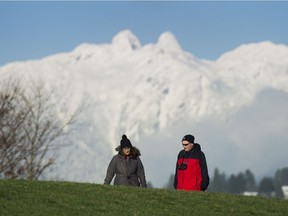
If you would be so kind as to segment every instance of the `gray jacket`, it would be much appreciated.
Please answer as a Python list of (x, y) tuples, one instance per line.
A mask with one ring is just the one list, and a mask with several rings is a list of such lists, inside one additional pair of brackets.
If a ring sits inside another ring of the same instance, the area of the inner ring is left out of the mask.
[(139, 156), (140, 156), (140, 152), (136, 147), (132, 147), (130, 155), (126, 160), (120, 148), (120, 146), (119, 146), (115, 150), (119, 151), (117, 155), (113, 156), (112, 160), (111, 160), (107, 169), (106, 176), (104, 182), (104, 184), (110, 184), (114, 176), (115, 176), (114, 183), (114, 185), (119, 185), (138, 186), (147, 187), (144, 168)]

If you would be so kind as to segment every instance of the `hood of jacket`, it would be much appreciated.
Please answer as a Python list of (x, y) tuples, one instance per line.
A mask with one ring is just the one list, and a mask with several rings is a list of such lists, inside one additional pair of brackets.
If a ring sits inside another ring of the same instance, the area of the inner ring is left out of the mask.
[[(135, 158), (141, 155), (140, 150), (137, 148), (133, 146), (132, 146), (130, 154), (131, 157)], [(121, 155), (124, 156), (123, 152), (121, 151), (121, 147), (120, 145), (116, 148), (114, 149), (119, 152), (117, 153)]]
[(195, 144), (194, 142), (193, 147), (192, 149), (196, 149), (201, 150), (201, 148), (200, 144), (196, 143)]

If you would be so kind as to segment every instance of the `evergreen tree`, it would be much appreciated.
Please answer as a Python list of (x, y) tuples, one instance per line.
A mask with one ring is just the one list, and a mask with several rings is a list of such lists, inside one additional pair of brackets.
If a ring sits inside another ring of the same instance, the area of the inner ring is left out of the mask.
[(241, 194), (244, 193), (246, 184), (246, 180), (245, 176), (241, 171), (237, 176), (236, 178), (238, 186), (237, 189), (237, 193)]
[(147, 188), (154, 188), (154, 187), (151, 181), (148, 181), (147, 184)]
[(248, 169), (245, 172), (245, 191), (257, 191), (257, 187), (256, 185), (254, 176), (252, 172)]
[(219, 168), (215, 168), (213, 178), (208, 190), (208, 191), (217, 192), (226, 192), (228, 191), (227, 188), (226, 176), (223, 172), (221, 175), (218, 169)]
[(229, 179), (228, 182), (228, 192), (233, 193), (237, 193), (237, 183), (236, 176), (233, 174), (232, 174)]
[(272, 197), (274, 192), (274, 186), (273, 179), (269, 177), (264, 177), (260, 182), (258, 189), (258, 194), (261, 196), (265, 196)]
[(229, 192), (238, 194), (242, 194), (245, 190), (245, 183), (246, 183), (244, 174), (243, 173), (239, 173), (236, 177), (233, 173), (230, 177), (228, 181), (228, 184)]
[(284, 185), (288, 185), (288, 168), (281, 168), (283, 169), (278, 169), (275, 174), (274, 178), (275, 192), (276, 197), (283, 198), (284, 196), (284, 195), (282, 191), (282, 186)]

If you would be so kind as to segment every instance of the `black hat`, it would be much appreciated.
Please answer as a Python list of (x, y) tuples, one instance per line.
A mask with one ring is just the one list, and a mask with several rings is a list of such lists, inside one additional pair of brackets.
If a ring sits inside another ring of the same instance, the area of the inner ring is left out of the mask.
[(189, 143), (193, 143), (194, 145), (194, 141), (195, 137), (193, 135), (187, 134), (189, 135), (185, 135), (182, 139), (182, 141), (188, 141)]
[(128, 147), (131, 148), (132, 146), (131, 142), (130, 141), (124, 133), (122, 136), (122, 138), (120, 142), (121, 149), (126, 148), (124, 147)]

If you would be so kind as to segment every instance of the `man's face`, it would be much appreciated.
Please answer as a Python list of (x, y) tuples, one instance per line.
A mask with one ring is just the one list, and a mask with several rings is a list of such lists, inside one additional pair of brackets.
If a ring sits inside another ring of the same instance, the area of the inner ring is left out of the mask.
[(189, 141), (184, 140), (183, 142), (182, 140), (182, 144), (185, 151), (190, 151), (192, 149), (193, 145), (194, 144), (187, 142)]

